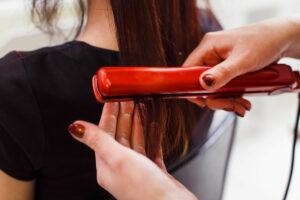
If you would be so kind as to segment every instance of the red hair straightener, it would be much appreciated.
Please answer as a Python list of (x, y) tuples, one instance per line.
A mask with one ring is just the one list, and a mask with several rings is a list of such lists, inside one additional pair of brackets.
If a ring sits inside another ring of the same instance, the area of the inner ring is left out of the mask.
[[(293, 71), (289, 66), (280, 64), (275, 64), (267, 67), (262, 70), (240, 76), (232, 80), (222, 88), (214, 91), (208, 91), (203, 89), (199, 82), (200, 75), (211, 67), (206, 66), (186, 67), (102, 67), (93, 78), (93, 88), (96, 99), (99, 102), (122, 101), (137, 99), (146, 99), (150, 97), (157, 96), (164, 98), (183, 98), (216, 97), (255, 95), (273, 95), (288, 92), (299, 92), (298, 98), (300, 103), (300, 75), (298, 71)], [(284, 199), (286, 199), (288, 193), (294, 167), (294, 161), (298, 130), (298, 125), (300, 117), (300, 104), (299, 102), (294, 132), (292, 156), (289, 178), (285, 193)]]
[(220, 89), (213, 91), (208, 91), (202, 88), (199, 82), (200, 75), (211, 67), (205, 66), (181, 67), (102, 67), (93, 78), (93, 88), (95, 97), (98, 102), (125, 101), (135, 99), (144, 99), (157, 96), (163, 98), (183, 98), (216, 97), (234, 96), (255, 95), (271, 95), (289, 92), (300, 92), (300, 75), (298, 71), (293, 71), (289, 66), (281, 64), (275, 64), (267, 67), (262, 70), (237, 77)]

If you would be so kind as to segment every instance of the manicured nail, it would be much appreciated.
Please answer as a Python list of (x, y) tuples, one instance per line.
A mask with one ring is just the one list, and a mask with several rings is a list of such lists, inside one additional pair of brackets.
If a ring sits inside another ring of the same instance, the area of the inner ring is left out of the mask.
[(85, 131), (85, 127), (83, 125), (79, 124), (74, 123), (76, 124), (71, 124), (68, 129), (69, 132), (73, 135), (79, 138), (82, 138), (84, 135)]
[(209, 74), (205, 74), (207, 75), (203, 75), (205, 76), (202, 78), (206, 85), (210, 87), (214, 85), (215, 84), (215, 80), (213, 76)]

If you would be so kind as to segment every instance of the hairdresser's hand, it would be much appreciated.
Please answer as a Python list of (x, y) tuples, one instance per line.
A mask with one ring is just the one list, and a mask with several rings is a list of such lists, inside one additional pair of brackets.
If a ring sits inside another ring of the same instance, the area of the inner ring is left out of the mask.
[(258, 70), (272, 63), (285, 56), (290, 57), (300, 58), (300, 15), (290, 17), (274, 19), (235, 29), (211, 33), (206, 34), (199, 45), (188, 58), (183, 66), (208, 65), (216, 66), (201, 75), (200, 82), (203, 88), (210, 90), (214, 90), (223, 86), (229, 81), (235, 77), (242, 74)]
[(251, 108), (251, 103), (247, 100), (243, 98), (235, 97), (230, 97), (228, 98), (211, 98), (203, 99), (205, 98), (193, 99), (187, 99), (191, 102), (197, 105), (202, 108), (206, 106), (212, 110), (223, 110), (236, 113), (238, 116), (243, 117), (244, 117), (247, 110), (248, 112)]
[[(183, 199), (190, 200), (197, 198), (166, 172), (163, 162), (162, 156), (156, 160), (157, 165), (144, 156), (145, 152), (143, 130), (137, 109), (135, 109), (129, 103), (121, 103), (121, 108), (118, 103), (106, 103), (104, 107), (99, 126), (83, 121), (77, 121), (72, 124), (69, 129), (75, 139), (85, 144), (95, 151), (97, 174), (97, 180), (99, 184), (116, 198), (120, 200), (138, 200), (143, 199), (147, 200), (158, 199)], [(127, 139), (118, 139), (123, 145), (116, 141), (118, 130), (126, 135), (130, 132), (130, 145)], [(122, 119), (122, 104), (127, 108)]]

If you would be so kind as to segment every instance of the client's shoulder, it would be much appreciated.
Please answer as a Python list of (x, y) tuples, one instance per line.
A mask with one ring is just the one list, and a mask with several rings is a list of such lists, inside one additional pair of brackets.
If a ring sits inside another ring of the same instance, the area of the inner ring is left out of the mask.
[(44, 61), (52, 61), (48, 59), (54, 57), (58, 57), (58, 59), (62, 57), (66, 57), (67, 53), (71, 53), (76, 45), (77, 42), (76, 41), (73, 41), (54, 46), (40, 48), (32, 51), (15, 51), (18, 55), (20, 59), (24, 59), (27, 61), (33, 61), (37, 60), (38, 61), (43, 61), (45, 58), (46, 60)]
[(44, 61), (42, 60), (49, 61), (47, 58), (55, 56), (56, 57), (62, 57), (66, 55), (61, 52), (67, 52), (71, 50), (75, 42), (76, 41), (71, 41), (73, 42), (69, 42), (62, 44), (58, 45), (49, 47), (45, 47), (30, 51), (17, 51), (19, 50), (12, 51), (8, 53), (3, 57), (0, 60), (0, 67), (4, 65), (7, 65), (16, 63), (20, 63), (20, 61), (24, 60), (33, 62), (38, 61)]

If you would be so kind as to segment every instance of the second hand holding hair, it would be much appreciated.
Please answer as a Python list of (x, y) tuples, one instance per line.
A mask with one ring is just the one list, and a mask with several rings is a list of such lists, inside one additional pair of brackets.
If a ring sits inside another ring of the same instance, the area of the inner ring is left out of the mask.
[(172, 199), (180, 199), (193, 200), (198, 199), (170, 175), (167, 172), (163, 161), (162, 154), (155, 159), (155, 163), (145, 156), (145, 148), (144, 139), (141, 122), (139, 115), (138, 109), (134, 107), (134, 102), (123, 102), (119, 103), (105, 103), (100, 121), (98, 126), (89, 122), (81, 121), (76, 121), (69, 127), (69, 131), (75, 139), (85, 144), (95, 151), (97, 178), (98, 184), (112, 194), (116, 198), (120, 200), (138, 200), (142, 199), (149, 200), (155, 199), (159, 200)]

